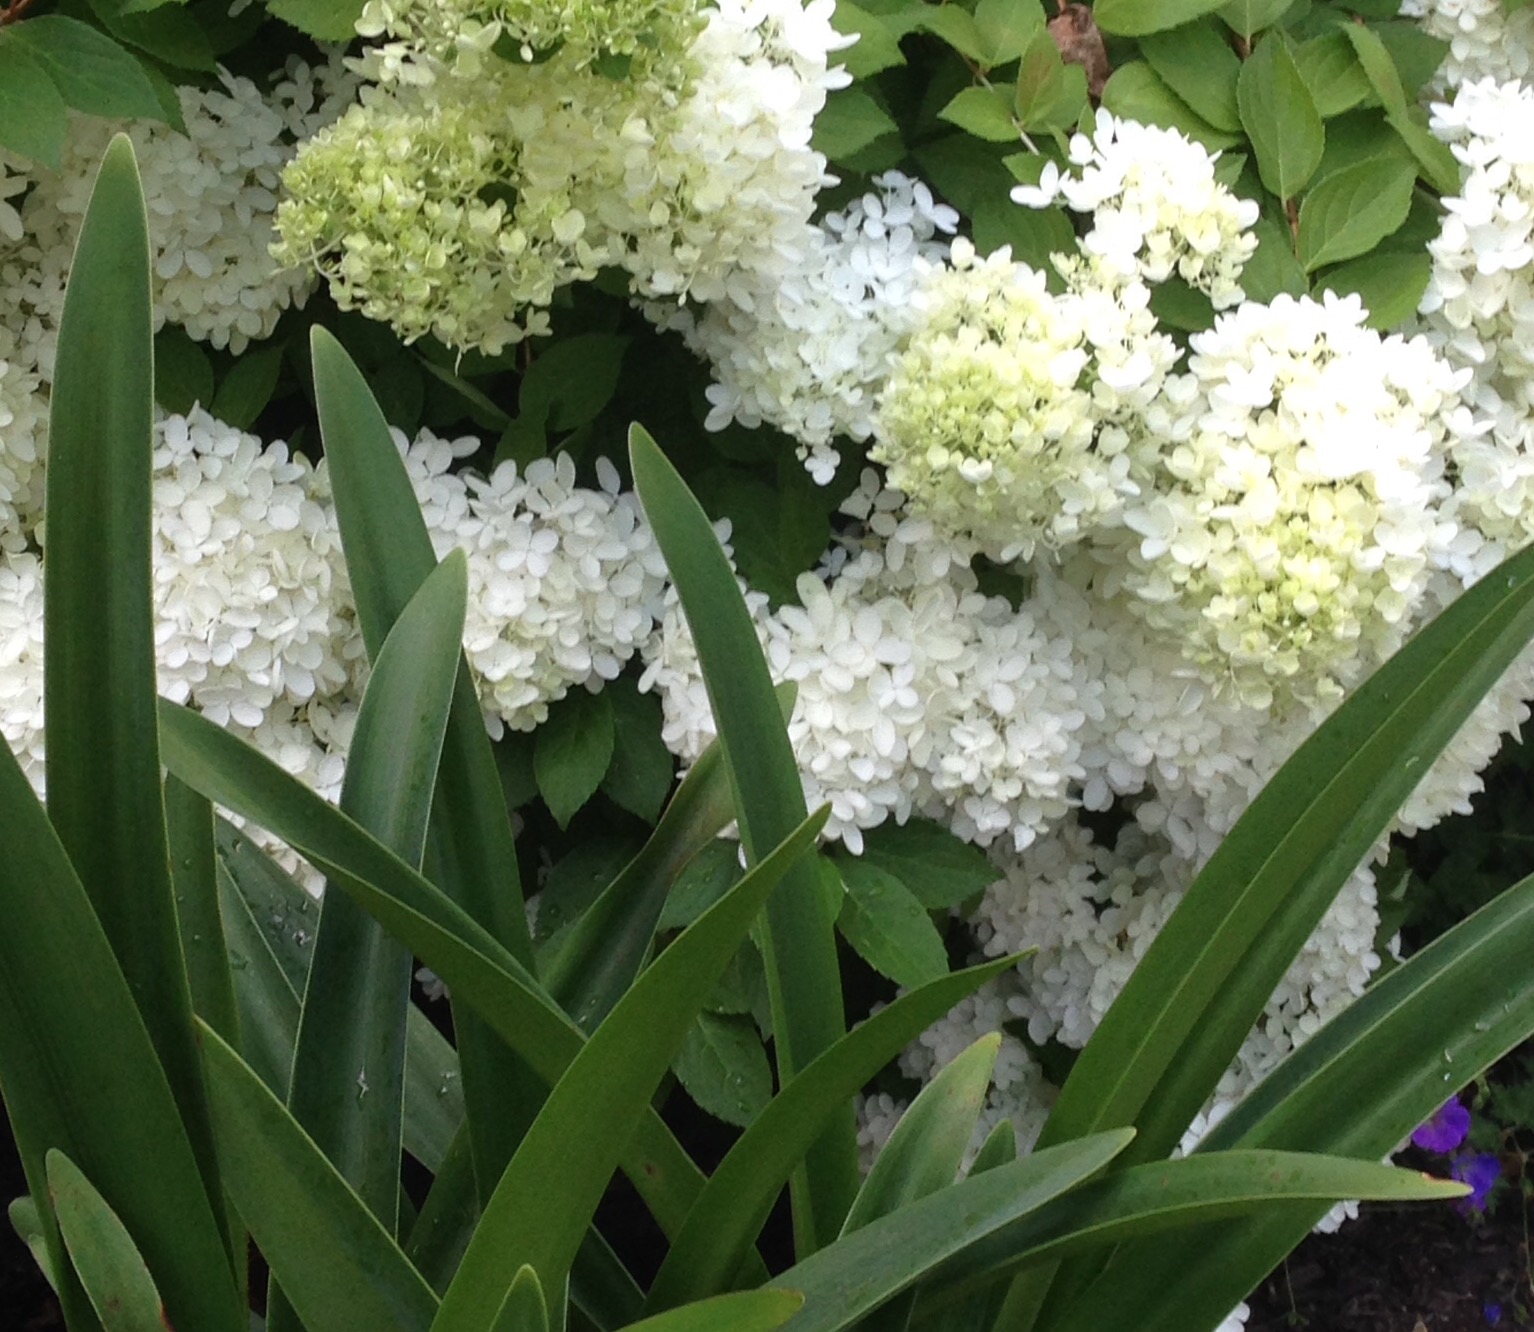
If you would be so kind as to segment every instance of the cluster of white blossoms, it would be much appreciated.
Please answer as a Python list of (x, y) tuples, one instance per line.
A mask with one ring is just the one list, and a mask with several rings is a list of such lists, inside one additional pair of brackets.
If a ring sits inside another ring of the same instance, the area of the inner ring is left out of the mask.
[(1064, 172), (1052, 161), (1045, 164), (1038, 185), (1015, 187), (1011, 199), (1028, 207), (1044, 207), (1061, 200), (1074, 211), (1092, 214), (1092, 225), (1080, 241), (1080, 253), (1056, 258), (1057, 267), (1073, 286), (1117, 290), (1140, 282), (1155, 285), (1175, 275), (1209, 296), (1216, 310), (1232, 306), (1244, 299), (1239, 274), (1257, 247), (1251, 229), (1259, 214), (1256, 202), (1238, 198), (1216, 178), (1216, 163), (1206, 150), (1176, 130), (1137, 124), (1098, 109), (1092, 135), (1076, 134), (1070, 140), (1068, 161), (1077, 170)]
[(877, 405), (872, 459), (886, 465), (891, 486), (908, 493), (915, 508), (955, 535), (970, 537), (1002, 561), (1031, 557), (1038, 546), (1057, 551), (1118, 520), (1125, 498), (1138, 493), (1130, 448), (1136, 421), (1156, 399), (1177, 355), (1175, 343), (1155, 326), (1145, 285), (1051, 293), (1044, 274), (1012, 260), (1005, 246), (982, 260), (967, 239), (959, 238), (947, 266), (923, 265), (923, 279), (911, 297), (916, 324), (894, 361)]
[(958, 213), (937, 202), (924, 184), (895, 171), (874, 178), (877, 188), (813, 225), (806, 223), (796, 263), (732, 280), (725, 295), (700, 307), (650, 304), (646, 311), (662, 326), (680, 331), (690, 349), (710, 363), (716, 382), (709, 387), (707, 429), (719, 430), (735, 421), (752, 428), (768, 422), (795, 440), (811, 474), (822, 484), (829, 482), (839, 460), (831, 442), (840, 435), (862, 443), (873, 433), (875, 397), (888, 375), (888, 361), (920, 317), (912, 299), (918, 282), (918, 261), (940, 262), (947, 247), (938, 237), (957, 228)]
[(1416, 20), (1427, 33), (1449, 43), (1450, 49), (1434, 80), (1435, 88), (1453, 88), (1465, 81), (1486, 78), (1502, 83), (1528, 79), (1534, 68), (1534, 15), (1524, 6), (1505, 5), (1502, 0), (1402, 0), (1400, 14)]
[(701, 6), (686, 0), (643, 0), (589, 10), (549, 2), (488, 6), (455, 0), (373, 1), (359, 26), (364, 35), (388, 37), (358, 63), (373, 81), (339, 123), (310, 140), (284, 176), (289, 195), (278, 212), (281, 260), (324, 273), (339, 304), (388, 322), (408, 341), (431, 332), (451, 346), (494, 353), (546, 328), (554, 290), (610, 266), (624, 269), (642, 298), (713, 300), (798, 260), (826, 163), (810, 144), (813, 122), (829, 91), (850, 81), (829, 59), (850, 41), (831, 28), (832, 0), (725, 0)]

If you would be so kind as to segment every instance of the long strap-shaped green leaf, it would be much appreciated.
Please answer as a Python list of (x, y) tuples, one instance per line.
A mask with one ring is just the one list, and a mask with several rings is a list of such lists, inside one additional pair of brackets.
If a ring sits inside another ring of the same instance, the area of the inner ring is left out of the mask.
[(1127, 1161), (1169, 1154), (1214, 1087), (1282, 976), (1350, 873), (1358, 865), (1424, 772), (1534, 632), (1534, 548), (1510, 559), (1460, 598), (1381, 668), (1312, 735), (1273, 778), (1219, 848), (1157, 938), (1077, 1061), (1045, 1128), (1042, 1142), (1055, 1142), (1111, 1125), (1135, 1123), (1142, 1133)]
[[(973, 1243), (933, 1272), (918, 1307), (918, 1322), (994, 1283), (997, 1277), (1026, 1264), (1172, 1230), (1177, 1267), (1163, 1270), (1163, 1278), (1173, 1282), (1182, 1271), (1197, 1272), (1210, 1260), (1201, 1244), (1208, 1223), (1289, 1211), (1298, 1203), (1310, 1210), (1345, 1197), (1393, 1201), (1446, 1199), (1465, 1195), (1466, 1186), (1371, 1162), (1305, 1153), (1245, 1150), (1213, 1153), (1116, 1170), (1058, 1198)], [(1061, 1327), (1143, 1331), (1146, 1326), (1133, 1299), (1141, 1290), (1114, 1301), (1114, 1314), (1098, 1323), (1072, 1318)], [(1155, 1326), (1181, 1326), (1192, 1332), (1216, 1325), (1233, 1307), (1233, 1300), (1207, 1325), (1196, 1320)]]
[(90, 1328), (92, 1317), (64, 1256), (48, 1199), (44, 1155), (56, 1147), (78, 1164), (132, 1233), (178, 1326), (221, 1332), (243, 1332), (246, 1324), (224, 1243), (224, 1231), (143, 1020), (104, 932), (56, 834), (8, 747), (0, 745), (0, 825), (6, 829), (6, 850), (0, 861), (0, 1089), (13, 1128), (70, 1327)]
[(386, 1229), (287, 1110), (239, 1055), (210, 1029), (203, 1028), (204, 1057), (220, 1151), (231, 1196), (262, 1253), (309, 1332), (425, 1332), (437, 1310), (438, 1298), (402, 1253)]
[(726, 1289), (739, 1272), (793, 1167), (820, 1132), (826, 1116), (850, 1098), (916, 1036), (991, 979), (1018, 962), (1010, 956), (942, 977), (902, 996), (859, 1025), (779, 1092), (735, 1143), (710, 1178), (674, 1241), (651, 1287), (646, 1306), (649, 1311), (677, 1306)]
[[(1534, 877), (1515, 886), (1391, 973), (1297, 1050), (1201, 1143), (1198, 1154), (1236, 1148), (1301, 1148), (1369, 1159), (1385, 1156), (1462, 1084), (1534, 1033)], [(1200, 1238), (1198, 1265), (1185, 1265), (1175, 1240), (1147, 1241), (1123, 1247), (1079, 1306), (1069, 1309), (1071, 1326), (1090, 1327), (1117, 1298), (1135, 1302), (1136, 1326), (1166, 1332), (1215, 1325), (1306, 1235), (1321, 1210), (1301, 1208), (1222, 1227)]]
[(111, 942), (183, 1116), (211, 1196), (218, 1194), (217, 1172), (192, 1026), (192, 1011), (170, 877), (156, 732), (151, 550), (153, 363), (148, 230), (142, 191), (129, 139), (118, 135), (104, 157), (76, 246), (61, 324), (51, 404), (48, 475), (45, 712), (49, 816)]
[(503, 1176), (443, 1300), (433, 1332), (487, 1332), (510, 1284), (509, 1262), (531, 1264), (545, 1290), (563, 1290), (574, 1255), (629, 1139), (696, 1015), (768, 897), (789, 870), (814, 844), (829, 812), (824, 809), (801, 824), (726, 895), (678, 937), (640, 977), (589, 1040), (556, 1085)]
[[(437, 561), (416, 497), (383, 415), (360, 372), (337, 341), (317, 325), (311, 335), (316, 400), (359, 625), (370, 654), (374, 656), (401, 610)], [(424, 862), (427, 876), (491, 933), (531, 973), (533, 960), (512, 835), (501, 788), (469, 668), (464, 660), (460, 668), (438, 771), (438, 790)], [(485, 1201), (541, 1100), (542, 1089), (498, 1042), (469, 1016), (455, 1023), (462, 1061), (477, 1185)]]
[[(325, 872), (331, 883), (355, 898), (477, 1010), (502, 1039), (518, 1052), (547, 1087), (555, 1083), (582, 1047), (585, 1036), (501, 945), (440, 891), (342, 813), (249, 744), (187, 709), (161, 704), (162, 752), (167, 767), (216, 802), (281, 837)], [(665, 1232), (674, 1235), (703, 1184), (702, 1175), (653, 1110), (645, 1112), (624, 1167)]]
[(1039, 1208), (1100, 1171), (1132, 1141), (1132, 1129), (1109, 1131), (1037, 1153), (946, 1188), (841, 1238), (772, 1280), (775, 1287), (800, 1291), (805, 1297), (804, 1309), (784, 1326), (794, 1332), (841, 1332), (995, 1231)]
[[(736, 796), (742, 840), (750, 861), (777, 843), (805, 816), (805, 801), (796, 762), (774, 698), (771, 679), (744, 601), (708, 518), (651, 437), (637, 424), (630, 431), (630, 458), (636, 487), (674, 582), (695, 641), (720, 740)], [(807, 862), (790, 873), (768, 903), (763, 941), (780, 1085), (784, 1085), (846, 1033), (833, 921), (814, 864)], [(858, 1186), (855, 1125), (851, 1105), (834, 1115), (792, 1180), (796, 1250), (802, 1258), (837, 1234)]]
[[(333, 892), (323, 902), (295, 1051), (289, 1105), (296, 1117), (391, 1232), (396, 1229), (410, 964), (410, 952), (345, 895)], [(418, 588), (376, 655), (351, 744), (340, 807), (408, 863), (419, 863), (425, 840), (438, 760), (458, 670), (467, 585), (466, 558), (455, 550)]]
[(771, 1332), (787, 1323), (802, 1307), (803, 1297), (798, 1292), (769, 1288), (723, 1295), (694, 1303), (629, 1325), (623, 1332), (722, 1332)]
[(46, 1165), (50, 1194), (69, 1255), (105, 1332), (163, 1332), (167, 1325), (165, 1308), (149, 1270), (125, 1226), (82, 1172), (64, 1153), (54, 1148), (47, 1153)]

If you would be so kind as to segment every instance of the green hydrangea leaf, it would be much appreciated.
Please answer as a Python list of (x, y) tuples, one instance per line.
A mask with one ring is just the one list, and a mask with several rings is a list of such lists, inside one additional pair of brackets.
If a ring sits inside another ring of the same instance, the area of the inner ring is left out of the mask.
[(982, 66), (994, 68), (1018, 59), (1037, 35), (1044, 30), (1044, 11), (1037, 6), (1012, 0), (978, 0), (974, 10), (974, 22), (983, 46)]
[(55, 14), (47, 14), (11, 26), (5, 35), (12, 44), (24, 47), (52, 80), (68, 106), (83, 113), (116, 119), (131, 118), (166, 119), (160, 100), (138, 60), (106, 34), (78, 20)]
[(0, 146), (54, 170), (59, 169), (67, 128), (67, 105), (45, 68), (16, 36), (24, 25), (16, 24), (0, 30)]
[(1449, 43), (1433, 36), (1411, 21), (1392, 21), (1369, 25), (1371, 31), (1377, 34), (1391, 55), (1409, 101), (1413, 100), (1433, 77), (1449, 52)]
[[(982, 849), (966, 842), (935, 821), (914, 817), (902, 826), (888, 821), (865, 835), (860, 863), (880, 870), (897, 879), (926, 910), (941, 910), (954, 907), (983, 891), (1001, 876)], [(845, 865), (849, 857), (841, 857), (845, 876)]]
[(355, 37), (355, 25), (362, 12), (364, 0), (268, 0), (267, 8), (272, 14), (319, 41), (347, 43)]
[(270, 400), (278, 383), (285, 344), (275, 343), (250, 350), (237, 359), (217, 388), (211, 411), (217, 418), (241, 430), (250, 430)]
[(1219, 8), (1218, 15), (1233, 31), (1248, 41), (1257, 33), (1273, 25), (1293, 6), (1294, 0), (1232, 0)]
[(1302, 295), (1308, 290), (1308, 282), (1293, 250), (1293, 240), (1286, 227), (1272, 217), (1264, 215), (1253, 228), (1258, 240), (1258, 249), (1242, 271), (1241, 283), (1248, 299), (1268, 303), (1279, 294)]
[(706, 1011), (699, 1014), (688, 1031), (671, 1067), (696, 1104), (724, 1122), (743, 1128), (749, 1125), (772, 1097), (772, 1073), (756, 1028), (749, 1018), (723, 1015)]
[(855, 45), (838, 54), (836, 58), (855, 79), (861, 79), (889, 68), (905, 64), (905, 58), (900, 50), (898, 36), (881, 16), (844, 0), (836, 6), (832, 26), (845, 35), (856, 36), (858, 40)]
[(1387, 113), (1396, 114), (1405, 113), (1407, 98), (1394, 58), (1376, 31), (1365, 25), (1357, 24), (1346, 24), (1330, 35), (1346, 43), (1352, 50), (1363, 74)]
[(615, 334), (589, 333), (575, 335), (552, 343), (537, 354), (522, 379), (518, 397), (522, 416), (545, 421), (549, 430), (564, 432), (574, 430), (596, 419), (611, 400), (616, 391), (629, 338)]
[(1238, 81), (1238, 102), (1241, 118), (1253, 148), (1263, 186), (1283, 200), (1292, 199), (1308, 183), (1320, 162), (1326, 144), (1322, 118), (1282, 34), (1274, 32), (1261, 41), (1250, 58), (1244, 62)]
[[(1299, 44), (1294, 53), (1296, 63), (1323, 119), (1330, 119), (1372, 99), (1377, 93), (1344, 30), (1338, 28)], [(1345, 25), (1349, 29), (1368, 31), (1355, 25)]]
[(855, 87), (828, 95), (825, 106), (815, 119), (813, 140), (815, 148), (824, 153), (831, 162), (839, 162), (850, 158), (885, 135), (898, 132), (898, 126), (885, 110), (863, 89)]
[(1220, 8), (1220, 0), (1098, 0), (1092, 10), (1094, 20), (1102, 32), (1124, 36), (1142, 36), (1176, 27)]
[(1305, 272), (1363, 255), (1406, 222), (1416, 178), (1415, 164), (1389, 155), (1370, 159), (1326, 176), (1308, 192), (1300, 208), (1298, 244)]
[(848, 942), (874, 970), (911, 989), (948, 974), (946, 946), (923, 905), (909, 889), (885, 870), (854, 858), (837, 862), (846, 891), (837, 925)]
[(1103, 90), (1102, 105), (1121, 118), (1177, 130), (1214, 152), (1237, 144), (1238, 136), (1220, 130), (1199, 115), (1176, 95), (1146, 61), (1132, 61), (1118, 67), (1110, 77)]
[(937, 36), (961, 55), (977, 63), (983, 63), (986, 45), (972, 14), (957, 5), (923, 5), (916, 26)]
[(662, 708), (655, 694), (641, 694), (632, 679), (620, 678), (603, 689), (611, 704), (614, 723), (614, 753), (600, 788), (616, 803), (650, 824), (655, 823), (674, 779), (674, 760), (661, 739)]
[(740, 849), (738, 841), (720, 838), (696, 854), (687, 864), (674, 882), (658, 923), (658, 930), (671, 930), (688, 926), (728, 892), (744, 873), (740, 863)]
[(1020, 139), (1019, 131), (1007, 103), (1002, 96), (986, 88), (971, 87), (960, 90), (938, 113), (940, 118), (983, 140), (993, 142), (1017, 144)]
[(566, 827), (576, 812), (595, 794), (612, 760), (615, 744), (615, 728), (611, 702), (603, 693), (591, 693), (578, 687), (550, 709), (548, 718), (535, 734), (534, 769), (540, 793), (561, 828)]
[(1018, 120), (1028, 130), (1069, 129), (1075, 126), (1087, 105), (1086, 72), (1080, 64), (1064, 64), (1054, 38), (1049, 31), (1041, 29), (1029, 44), (1020, 62), (1013, 103)]
[(1229, 45), (1210, 22), (1197, 22), (1168, 32), (1150, 35), (1140, 41), (1140, 51), (1162, 82), (1196, 114), (1217, 130), (1233, 134), (1242, 132), (1236, 94), (1241, 62)]

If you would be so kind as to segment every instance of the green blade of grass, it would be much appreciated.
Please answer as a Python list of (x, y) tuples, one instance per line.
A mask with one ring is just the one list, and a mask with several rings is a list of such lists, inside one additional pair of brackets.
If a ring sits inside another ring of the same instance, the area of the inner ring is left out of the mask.
[(673, 1242), (649, 1292), (646, 1311), (669, 1308), (726, 1290), (743, 1265), (780, 1191), (798, 1161), (819, 1134), (827, 1116), (844, 1103), (918, 1035), (982, 985), (1018, 962), (1011, 956), (943, 977), (901, 996), (854, 1029), (780, 1091), (739, 1138), (709, 1180)]
[(144, 201), (131, 143), (118, 135), (104, 157), (78, 238), (65, 298), (51, 398), (46, 510), (48, 539), (45, 611), (45, 720), (49, 816), (118, 958), (174, 1094), (211, 1195), (218, 1196), (217, 1172), (192, 1026), (192, 1009), (170, 878), (155, 722), (154, 616), (151, 581), (152, 336), (149, 245)]
[(151, 1274), (126, 1228), (78, 1167), (57, 1149), (50, 1149), (45, 1161), (52, 1204), (71, 1260), (105, 1332), (163, 1332), (167, 1324), (165, 1309)]
[(214, 839), (214, 817), (211, 802), (171, 776), (164, 785), (168, 846), (175, 903), (193, 1010), (231, 1042), (238, 1042), (238, 1015), (220, 907)]
[(389, 1233), (283, 1105), (230, 1046), (205, 1027), (203, 1043), (214, 1122), (230, 1195), (289, 1300), (311, 1332), (364, 1328), (371, 1332), (425, 1332), (437, 1312), (438, 1298), (398, 1248)]
[[(805, 816), (805, 802), (796, 762), (774, 698), (772, 682), (747, 609), (711, 523), (650, 435), (637, 425), (630, 430), (630, 459), (637, 490), (676, 586), (694, 639), (737, 803), (742, 840), (750, 862), (783, 839)], [(788, 875), (768, 903), (763, 941), (779, 1080), (783, 1086), (846, 1033), (833, 923), (814, 863), (806, 862)], [(857, 1190), (856, 1133), (851, 1104), (833, 1117), (792, 1180), (796, 1252), (805, 1257), (838, 1232)]]
[(666, 949), (640, 977), (582, 1049), (556, 1085), (501, 1180), (442, 1303), (433, 1332), (484, 1332), (507, 1293), (507, 1260), (532, 1265), (546, 1289), (563, 1290), (580, 1240), (622, 1155), (625, 1144), (664, 1075), (687, 1030), (770, 893), (814, 843), (829, 811), (823, 810), (808, 819)]
[(623, 1332), (718, 1332), (722, 1328), (734, 1332), (771, 1332), (787, 1323), (802, 1307), (804, 1297), (795, 1291), (770, 1288), (717, 1296), (651, 1317), (627, 1326)]
[[(398, 614), (434, 565), (435, 557), (414, 491), (383, 416), (361, 373), (334, 337), (316, 325), (311, 340), (317, 406), (360, 627), (370, 653), (376, 652)], [(438, 791), (424, 863), (427, 875), (531, 972), (533, 959), (511, 830), (496, 768), (467, 661), (460, 668), (438, 772)], [(456, 1024), (480, 1200), (486, 1199), (540, 1102), (543, 1093), (519, 1062), (469, 1016)]]

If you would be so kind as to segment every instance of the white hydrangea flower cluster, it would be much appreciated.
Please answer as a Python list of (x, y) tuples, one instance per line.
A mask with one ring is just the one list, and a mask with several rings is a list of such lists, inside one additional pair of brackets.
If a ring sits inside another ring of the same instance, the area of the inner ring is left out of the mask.
[[(361, 64), (377, 80), (337, 126), (311, 140), (284, 176), (290, 195), (278, 212), (280, 259), (322, 271), (339, 303), (391, 323), (407, 341), (432, 332), (450, 345), (494, 353), (546, 327), (553, 290), (613, 264), (629, 271), (636, 296), (654, 299), (715, 299), (752, 274), (796, 263), (817, 192), (828, 180), (824, 158), (809, 145), (815, 115), (848, 75), (828, 62), (849, 41), (831, 28), (832, 0), (725, 0), (713, 5), (638, 3), (592, 10), (543, 3), (481, 8), (443, 0), (396, 6), (378, 1), (363, 19), (362, 30), (392, 37)], [(521, 46), (504, 58), (493, 49), (499, 38)]]
[(1323, 301), (1279, 295), (1270, 305), (1246, 303), (1190, 339), (1189, 374), (1172, 379), (1148, 414), (1142, 444), (1152, 484), (1124, 515), (1139, 543), (1126, 545), (1122, 578), (1137, 612), (1181, 642), (1186, 656), (1214, 679), (1229, 675), (1238, 691), (1261, 707), (1277, 691), (1305, 703), (1331, 700), (1405, 640), (1433, 564), (1441, 559), (1455, 529), (1433, 506), (1442, 484), (1447, 424), (1464, 381), (1422, 338), (1384, 337), (1365, 327), (1362, 302), (1327, 293)]
[(1502, 0), (1402, 0), (1400, 15), (1417, 20), (1425, 32), (1450, 43), (1450, 50), (1433, 83), (1440, 89), (1458, 87), (1462, 82), (1489, 77), (1500, 83), (1529, 79), (1534, 66), (1534, 15), (1525, 8), (1505, 6)]
[[(809, 573), (799, 579), (800, 605), (771, 609), (753, 597), (759, 633), (775, 678), (795, 682), (798, 698), (788, 732), (799, 754), (809, 803), (830, 802), (828, 833), (858, 852), (863, 831), (919, 813), (939, 818), (964, 837), (986, 846), (1000, 837), (1021, 848), (1069, 809), (1071, 784), (1083, 778), (1080, 738), (1094, 686), (1081, 675), (1069, 641), (1031, 604), (1017, 611), (1003, 598), (982, 595), (964, 552), (947, 545), (929, 523), (894, 511), (900, 497), (883, 492), (871, 471), (845, 508), (865, 523), (865, 536), (839, 552), (830, 584)], [(650, 664), (642, 685), (661, 691), (668, 743), (694, 761), (714, 732), (687, 624), (674, 608), (645, 652)]]
[(1126, 498), (1139, 493), (1130, 446), (1140, 417), (1156, 399), (1178, 352), (1148, 311), (1149, 289), (1136, 281), (1115, 292), (1098, 289), (1051, 293), (1044, 274), (1013, 261), (1006, 247), (981, 260), (963, 237), (953, 242), (951, 266), (928, 268), (912, 299), (920, 320), (896, 358), (879, 400), (871, 458), (887, 465), (891, 485), (910, 495), (913, 505), (947, 530), (972, 538), (1002, 560), (1031, 557), (1037, 547), (1057, 551), (1117, 522)]
[(1073, 286), (1118, 290), (1137, 283), (1158, 284), (1175, 275), (1208, 295), (1217, 310), (1232, 306), (1244, 299), (1239, 275), (1256, 248), (1257, 202), (1241, 199), (1216, 178), (1214, 156), (1176, 130), (1139, 124), (1119, 118), (1104, 108), (1097, 111), (1092, 135), (1072, 135), (1068, 160), (1077, 171), (1062, 173), (1055, 162), (1047, 162), (1037, 186), (1020, 186), (1011, 191), (1013, 201), (1028, 207), (1045, 207), (1062, 200), (1074, 211), (1092, 214), (1092, 226), (1081, 240), (1079, 255), (1057, 256), (1055, 262)]
[(716, 382), (706, 391), (710, 406), (705, 428), (718, 431), (735, 421), (752, 428), (768, 422), (798, 441), (801, 457), (819, 484), (829, 482), (839, 460), (831, 442), (840, 434), (862, 443), (874, 432), (874, 401), (887, 376), (890, 358), (919, 316), (912, 299), (918, 278), (917, 260), (940, 263), (948, 248), (937, 236), (955, 231), (959, 215), (935, 200), (927, 186), (897, 171), (874, 178), (877, 188), (807, 229), (796, 265), (732, 278), (725, 295), (700, 307), (647, 306), (647, 313), (664, 327), (679, 329), (689, 348), (711, 364)]

